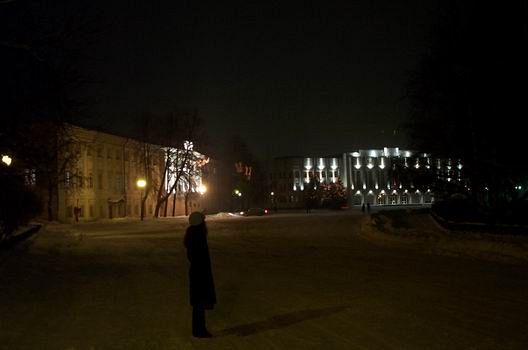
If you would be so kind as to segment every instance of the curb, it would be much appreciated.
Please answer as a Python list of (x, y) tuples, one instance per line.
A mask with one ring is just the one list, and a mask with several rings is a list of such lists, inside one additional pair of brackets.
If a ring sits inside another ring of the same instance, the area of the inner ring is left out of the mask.
[(24, 230), (13, 235), (1, 242), (0, 243), (0, 251), (9, 249), (18, 243), (23, 241), (31, 237), (32, 236), (41, 229), (42, 225), (40, 224), (32, 224)]

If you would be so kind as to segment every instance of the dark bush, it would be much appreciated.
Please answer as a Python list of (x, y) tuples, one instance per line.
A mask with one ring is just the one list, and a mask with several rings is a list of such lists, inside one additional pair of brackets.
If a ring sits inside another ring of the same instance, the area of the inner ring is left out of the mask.
[(469, 199), (462, 195), (453, 195), (453, 196), (433, 204), (432, 209), (433, 211), (445, 219), (456, 222), (479, 222), (483, 220), (484, 216), (481, 210)]
[(0, 192), (2, 195), (0, 199), (0, 240), (5, 239), (15, 232), (18, 227), (25, 224), (40, 213), (42, 209), (41, 201), (32, 189), (25, 186), (21, 177), (9, 172), (4, 171), (0, 176)]

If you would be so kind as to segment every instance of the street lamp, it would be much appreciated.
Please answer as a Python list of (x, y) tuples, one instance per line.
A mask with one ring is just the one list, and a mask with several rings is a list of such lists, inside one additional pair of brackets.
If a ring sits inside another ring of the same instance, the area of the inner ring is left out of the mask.
[(8, 166), (10, 166), (12, 162), (12, 158), (10, 156), (6, 155), (2, 155), (2, 162), (6, 164)]
[(141, 191), (140, 201), (141, 205), (141, 214), (140, 212), (141, 221), (143, 221), (144, 217), (144, 208), (143, 191), (147, 184), (147, 181), (144, 179), (138, 179), (136, 183), (137, 186)]

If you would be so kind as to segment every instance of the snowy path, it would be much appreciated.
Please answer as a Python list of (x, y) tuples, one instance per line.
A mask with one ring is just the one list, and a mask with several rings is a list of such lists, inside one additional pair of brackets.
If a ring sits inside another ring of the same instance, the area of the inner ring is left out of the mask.
[(528, 264), (508, 264), (458, 257), (431, 255), (403, 247), (373, 244), (359, 235), (361, 214), (280, 215), (261, 218), (213, 218), (209, 221), (210, 235), (209, 239), (219, 303), (214, 311), (208, 313), (208, 325), (216, 338), (199, 341), (190, 337), (190, 309), (187, 296), (187, 267), (181, 243), (185, 219), (140, 222), (98, 223), (74, 226), (58, 225), (42, 232), (33, 240), (3, 261), (0, 267), (0, 349), (462, 349), (524, 349), (528, 343)]

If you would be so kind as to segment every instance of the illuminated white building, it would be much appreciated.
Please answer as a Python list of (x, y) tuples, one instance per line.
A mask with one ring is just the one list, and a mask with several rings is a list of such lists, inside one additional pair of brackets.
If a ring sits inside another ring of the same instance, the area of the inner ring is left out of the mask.
[(338, 155), (323, 157), (284, 157), (275, 159), (270, 177), (270, 186), (274, 194), (273, 199), (278, 207), (287, 208), (301, 207), (305, 204), (303, 190), (309, 186), (317, 186), (317, 183), (327, 183), (341, 181), (347, 190), (349, 205), (359, 205), (363, 203), (369, 203), (373, 205), (411, 205), (430, 204), (434, 199), (431, 183), (415, 183), (406, 177), (404, 169), (411, 168), (416, 172), (432, 172), (436, 178), (441, 178), (447, 181), (462, 181), (463, 165), (458, 161), (450, 159), (437, 159), (428, 154), (388, 147), (381, 149), (373, 149), (359, 150)]

